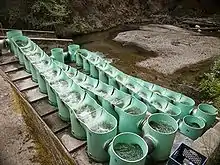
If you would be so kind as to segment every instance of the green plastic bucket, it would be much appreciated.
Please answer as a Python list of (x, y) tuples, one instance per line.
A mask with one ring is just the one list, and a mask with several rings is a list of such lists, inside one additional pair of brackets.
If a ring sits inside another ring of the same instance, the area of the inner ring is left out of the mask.
[(79, 121), (76, 117), (74, 110), (75, 107), (68, 107), (69, 109), (70, 114), (71, 128), (71, 132), (74, 137), (80, 140), (85, 140), (86, 138), (86, 132), (84, 128), (82, 126)]
[(168, 103), (168, 105), (164, 111), (166, 113), (175, 119), (178, 120), (181, 113), (181, 109), (174, 105), (170, 103)]
[(114, 138), (115, 135), (116, 137), (117, 131), (117, 120), (111, 115), (105, 111), (103, 109), (103, 112), (101, 116), (87, 125), (88, 129), (86, 130), (87, 134), (87, 151), (90, 157), (96, 161), (101, 162), (105, 162), (109, 160), (109, 155), (107, 151), (104, 148), (105, 143), (110, 140)]
[(65, 70), (66, 75), (70, 78), (73, 78), (77, 75), (78, 71), (78, 70), (72, 67), (70, 67), (66, 72)]
[(95, 90), (93, 90), (96, 95), (98, 96), (98, 99), (101, 103), (102, 101), (102, 99), (110, 96), (111, 95), (112, 95), (114, 89), (113, 87), (106, 84), (100, 81), (99, 82), (96, 88), (93, 89)]
[(168, 89), (166, 89), (163, 93), (162, 91), (162, 96), (164, 96), (168, 101), (172, 103), (175, 102), (179, 101), (181, 99), (182, 95), (181, 93), (178, 93)]
[(87, 75), (86, 75), (83, 73), (78, 71), (76, 75), (77, 76), (75, 76), (72, 78), (75, 83), (80, 85), (82, 83), (85, 81), (86, 81)]
[(63, 94), (67, 96), (63, 97), (62, 95), (60, 96), (62, 101), (67, 105), (70, 107), (74, 107), (75, 105), (80, 103), (83, 99), (84, 100), (86, 94), (85, 90), (84, 90), (77, 85), (78, 84), (73, 83), (71, 86), (71, 89), (74, 91), (68, 91), (68, 92), (66, 95), (65, 93)]
[(84, 49), (80, 49), (81, 56), (83, 61), (83, 68), (84, 72), (88, 73), (89, 75), (90, 73), (90, 65), (88, 59), (87, 59), (90, 54), (90, 52), (88, 50)]
[(110, 156), (110, 160), (109, 165), (145, 165), (146, 157), (148, 153), (148, 147), (145, 141), (139, 136), (133, 133), (127, 132), (119, 134), (116, 136), (115, 136), (108, 149), (108, 152)]
[(118, 113), (119, 117), (119, 122), (118, 131), (121, 132), (132, 132), (138, 134), (142, 133), (141, 132), (141, 130), (139, 128), (139, 123), (145, 118), (147, 110), (147, 106), (142, 102), (135, 98), (132, 98), (130, 105), (124, 108), (115, 108), (117, 113)]
[(108, 100), (112, 105), (116, 107), (123, 108), (127, 107), (131, 102), (132, 97), (130, 96), (132, 95), (129, 95), (119, 90), (115, 89), (114, 89), (113, 93), (107, 98), (105, 99), (109, 99)]
[(185, 115), (189, 115), (189, 114), (194, 107), (195, 105), (195, 101), (192, 99), (186, 96), (182, 95), (181, 99), (178, 101), (177, 101), (173, 103), (181, 109), (181, 111), (180, 118), (183, 119), (183, 117), (187, 116)]
[(22, 36), (23, 35), (21, 30), (8, 30), (10, 31), (6, 32), (6, 35), (8, 39), (12, 38), (16, 36)]
[(80, 48), (80, 46), (75, 44), (71, 44), (73, 45), (69, 45), (68, 48), (68, 52), (70, 55), (70, 61), (72, 62), (76, 62), (76, 54), (77, 52)]
[(205, 126), (205, 122), (201, 119), (194, 116), (188, 115), (183, 118), (183, 121), (180, 122), (179, 127), (180, 132), (186, 136), (192, 139), (193, 140), (194, 140), (201, 136), (204, 130)]
[(165, 90), (166, 92), (166, 89), (158, 85), (154, 84), (152, 88), (149, 90), (151, 90), (155, 93), (160, 94), (158, 95), (162, 95), (162, 92), (163, 94)]
[(118, 89), (119, 89), (119, 86), (115, 78), (119, 72), (119, 70), (111, 65), (109, 64), (108, 63), (104, 69), (105, 74), (108, 76), (108, 84)]
[(155, 113), (157, 114), (152, 114), (143, 125), (142, 129), (144, 134), (144, 138), (149, 139), (154, 146), (153, 147), (154, 149), (150, 155), (156, 161), (162, 161), (167, 160), (170, 154), (173, 144), (175, 137), (175, 135), (178, 129), (178, 125), (176, 120), (167, 114), (163, 113)]
[(15, 51), (15, 46), (12, 40), (12, 38), (18, 36), (22, 36), (23, 35), (21, 30), (11, 30), (7, 32), (6, 31), (6, 35), (9, 40), (9, 44), (8, 42), (10, 51), (11, 52), (16, 56), (18, 56), (16, 52)]
[(131, 76), (128, 76), (126, 80), (125, 81), (124, 83), (123, 81), (124, 86), (127, 88), (129, 93), (133, 95), (139, 97), (135, 94), (139, 93), (137, 92), (140, 91), (141, 87), (143, 90), (143, 87), (138, 83), (134, 80), (133, 79)]
[(154, 84), (143, 80), (138, 78), (133, 77), (138, 83), (144, 87), (150, 89), (148, 90), (152, 90), (152, 89), (154, 85)]
[(21, 52), (21, 47), (23, 47), (28, 44), (29, 39), (27, 37), (23, 36), (16, 36), (12, 38), (13, 44), (14, 44), (14, 48), (13, 52), (18, 56), (19, 62), (21, 65), (24, 65), (24, 55), (22, 51)]
[(105, 72), (104, 69), (105, 71), (105, 66), (106, 68), (108, 64), (105, 60), (101, 59), (103, 60), (100, 60), (98, 64), (96, 65), (98, 69), (99, 73), (99, 81), (101, 81), (107, 84), (108, 84), (108, 76)]
[(126, 74), (122, 72), (118, 72), (117, 76), (115, 78), (119, 86), (119, 89), (124, 92), (127, 93), (129, 93), (128, 90), (124, 85), (128, 78), (128, 74), (127, 76)]
[(57, 100), (56, 95), (54, 91), (47, 82), (46, 85), (46, 86), (48, 98), (48, 102), (52, 105), (56, 107), (57, 107)]
[(164, 111), (168, 104), (168, 101), (155, 93), (154, 92), (152, 96), (149, 101), (149, 102), (151, 106), (151, 111), (153, 111), (153, 112), (158, 110), (162, 112), (164, 112)]
[(32, 81), (36, 82), (37, 84), (38, 82), (37, 75), (36, 68), (34, 68), (33, 64), (30, 63), (30, 68), (32, 77)]
[(148, 90), (147, 89), (143, 87), (144, 88), (142, 88), (137, 92), (137, 96), (138, 94), (139, 98), (142, 98), (139, 100), (143, 101), (143, 102), (148, 104), (151, 97), (152, 97), (153, 93), (152, 91)]
[(60, 98), (58, 94), (56, 93), (57, 104), (59, 117), (61, 118), (61, 120), (69, 122), (70, 120), (70, 115), (68, 107), (67, 108), (64, 102), (63, 104), (63, 102)]
[(94, 78), (98, 79), (99, 77), (99, 72), (96, 66), (99, 62), (100, 61), (100, 57), (94, 53), (92, 52), (91, 51), (90, 56), (87, 57), (90, 67), (90, 75)]
[(53, 58), (58, 61), (64, 63), (64, 58), (63, 49), (61, 48), (54, 48), (50, 50), (52, 51), (51, 52), (52, 58)]
[(218, 111), (213, 105), (202, 103), (203, 104), (199, 104), (196, 111), (192, 113), (194, 114), (193, 115), (204, 120), (206, 124), (206, 129), (210, 128), (213, 123), (215, 122), (216, 116), (218, 112)]
[(81, 54), (81, 49), (79, 49), (76, 54), (76, 65), (80, 67), (83, 67), (83, 60)]
[(46, 94), (47, 94), (47, 90), (46, 83), (44, 77), (38, 72), (40, 71), (36, 71), (37, 80), (39, 87), (40, 92)]

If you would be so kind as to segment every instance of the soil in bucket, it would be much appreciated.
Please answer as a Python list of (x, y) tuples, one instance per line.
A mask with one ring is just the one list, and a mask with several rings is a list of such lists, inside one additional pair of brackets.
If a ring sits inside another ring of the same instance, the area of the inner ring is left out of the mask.
[(140, 109), (136, 107), (131, 107), (133, 108), (129, 108), (124, 111), (125, 112), (133, 115), (137, 115), (142, 113), (141, 109)]
[(200, 128), (200, 125), (194, 122), (188, 122), (187, 125), (189, 125), (191, 127), (196, 128)]
[(143, 152), (141, 148), (138, 144), (132, 144), (122, 143), (118, 143), (114, 146), (114, 150), (119, 157), (120, 155), (120, 157), (129, 161), (134, 161), (142, 158), (143, 156)]
[(121, 107), (125, 106), (124, 105), (123, 99), (118, 98), (114, 98), (116, 99), (113, 99), (111, 103), (116, 106)]
[(171, 110), (169, 110), (167, 111), (165, 112), (171, 115), (177, 115), (177, 113)]
[(104, 121), (93, 125), (90, 129), (95, 132), (101, 133), (105, 133), (108, 132), (113, 129), (114, 125), (111, 124), (111, 123)]
[(66, 102), (70, 102), (75, 103), (79, 102), (81, 100), (81, 96), (79, 92), (75, 92), (74, 91), (70, 92), (67, 92), (61, 95), (60, 94), (61, 99), (62, 99)]
[(152, 128), (159, 132), (164, 133), (169, 133), (175, 131), (173, 127), (170, 125), (162, 121), (159, 122), (151, 121), (150, 120), (149, 124)]
[(25, 47), (23, 46), (27, 45), (27, 41), (17, 40), (16, 43), (19, 47)]

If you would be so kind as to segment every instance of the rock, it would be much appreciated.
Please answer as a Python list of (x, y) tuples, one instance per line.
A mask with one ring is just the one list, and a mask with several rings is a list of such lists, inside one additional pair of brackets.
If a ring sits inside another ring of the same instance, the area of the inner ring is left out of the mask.
[(216, 37), (198, 35), (198, 33), (181, 28), (175, 26), (169, 25), (148, 25), (144, 26), (140, 26), (140, 30), (135, 30), (123, 32), (119, 33), (113, 40), (123, 43), (127, 43), (129, 45), (133, 45), (144, 49), (148, 52), (154, 52), (158, 56), (147, 58), (142, 61), (136, 63), (137, 66), (154, 70), (161, 73), (166, 74), (172, 74), (178, 70), (189, 66), (209, 59), (215, 56), (220, 53), (220, 39)]
[(210, 128), (209, 130), (205, 132), (202, 136), (193, 142), (192, 147), (194, 149), (207, 157), (209, 157), (213, 155), (215, 150), (220, 144), (220, 132), (216, 131), (214, 128)]

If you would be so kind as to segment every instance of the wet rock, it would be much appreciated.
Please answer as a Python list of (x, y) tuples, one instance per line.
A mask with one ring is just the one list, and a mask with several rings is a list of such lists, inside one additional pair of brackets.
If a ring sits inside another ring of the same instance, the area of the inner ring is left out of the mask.
[(202, 61), (207, 60), (220, 53), (220, 39), (216, 37), (206, 36), (201, 35), (195, 32), (190, 31), (185, 29), (170, 25), (159, 25), (154, 24), (150, 25), (142, 26), (141, 25), (140, 30), (135, 30), (123, 32), (119, 33), (113, 40), (123, 43), (127, 43), (130, 45), (134, 45), (141, 48), (146, 49), (144, 50), (155, 52), (159, 56), (149, 58), (143, 61), (135, 63), (136, 65), (142, 67), (155, 70), (158, 72), (165, 74), (171, 74), (180, 69), (197, 63)]

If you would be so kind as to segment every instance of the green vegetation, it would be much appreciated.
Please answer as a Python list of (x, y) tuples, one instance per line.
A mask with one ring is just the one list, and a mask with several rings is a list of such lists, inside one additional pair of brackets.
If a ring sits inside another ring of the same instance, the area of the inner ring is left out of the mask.
[(216, 61), (215, 62), (211, 69), (209, 73), (205, 73), (202, 78), (199, 84), (200, 99), (213, 102), (214, 106), (218, 109), (220, 110), (220, 59)]

